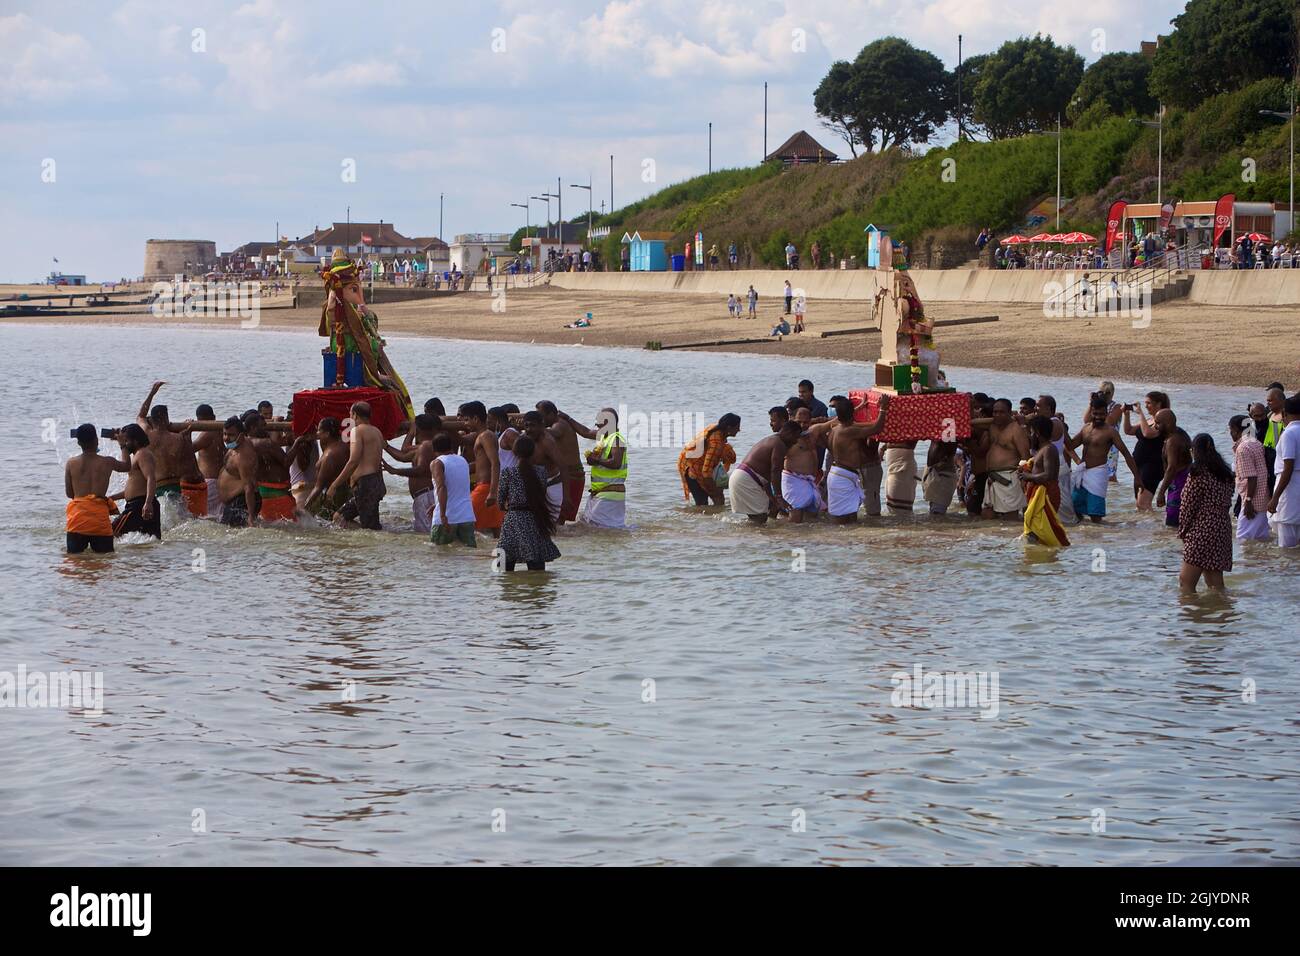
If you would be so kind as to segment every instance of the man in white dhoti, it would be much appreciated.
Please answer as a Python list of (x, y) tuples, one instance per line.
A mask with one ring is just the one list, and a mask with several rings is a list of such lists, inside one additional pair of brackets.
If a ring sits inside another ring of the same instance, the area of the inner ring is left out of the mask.
[(789, 520), (793, 523), (801, 523), (805, 517), (816, 518), (826, 507), (820, 488), (820, 471), (818, 463), (819, 453), (810, 431), (803, 431), (797, 443), (788, 449), (781, 478), (782, 496), (789, 507)]
[(831, 452), (826, 477), (828, 511), (833, 521), (840, 524), (856, 522), (863, 499), (862, 477), (860, 472), (865, 462), (866, 441), (883, 430), (890, 398), (888, 394), (880, 394), (878, 417), (869, 425), (853, 424), (854, 406), (847, 397), (834, 395), (829, 403), (835, 411), (836, 417), (827, 422), (813, 426), (809, 433), (816, 442), (825, 442)]
[(767, 436), (755, 444), (744, 458), (730, 474), (728, 487), (732, 513), (745, 514), (752, 523), (764, 524), (769, 516), (775, 517), (781, 506), (779, 490), (787, 451), (800, 439), (801, 429), (795, 422), (787, 422), (776, 434)]

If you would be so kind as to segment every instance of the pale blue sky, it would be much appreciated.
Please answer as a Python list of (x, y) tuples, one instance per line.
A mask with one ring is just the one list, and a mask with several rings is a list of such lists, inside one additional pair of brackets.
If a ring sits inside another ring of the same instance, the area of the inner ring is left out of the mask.
[[(609, 154), (615, 154), (614, 199), (618, 206), (707, 168), (707, 123), (714, 122), (713, 168), (754, 164), (762, 155), (762, 83), (769, 81), (769, 148), (804, 127), (834, 150), (843, 144), (817, 126), (811, 93), (830, 64), (882, 35), (902, 35), (954, 66), (960, 31), (966, 55), (990, 51), (1007, 39), (1041, 30), (1092, 60), (1104, 50), (1128, 50), (1163, 31), (1184, 5), (1178, 0), (1011, 6), (994, 0), (743, 0), (706, 3), (669, 0), (494, 2), (454, 5), (396, 2), (358, 4), (265, 0), (243, 3), (112, 0), (61, 2), (0, 2), (0, 222), (0, 282), (39, 281), (53, 267), (99, 280), (140, 274), (146, 238), (211, 239), (224, 251), (246, 241), (271, 241), (276, 224), (291, 238), (344, 216), (350, 203), (353, 221), (388, 220), (409, 237), (437, 234), (439, 192), (446, 193), (445, 233), (515, 230), (524, 212), (508, 205), (563, 184), (566, 216), (586, 207), (586, 193), (568, 186), (592, 178), (597, 203), (609, 197)], [(356, 160), (356, 182), (341, 181), (343, 160)], [(642, 182), (643, 160), (654, 159), (657, 182)], [(533, 223), (546, 216), (544, 204), (533, 202)]]

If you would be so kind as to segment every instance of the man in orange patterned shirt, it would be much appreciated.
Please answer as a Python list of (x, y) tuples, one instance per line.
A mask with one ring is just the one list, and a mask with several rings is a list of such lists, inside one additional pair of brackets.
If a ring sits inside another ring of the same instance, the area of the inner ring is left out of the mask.
[(726, 483), (716, 481), (715, 471), (721, 466), (725, 469), (736, 462), (736, 453), (727, 440), (739, 433), (741, 418), (733, 412), (722, 415), (717, 423), (706, 428), (686, 445), (679, 456), (678, 468), (685, 497), (702, 506), (711, 503), (723, 506)]

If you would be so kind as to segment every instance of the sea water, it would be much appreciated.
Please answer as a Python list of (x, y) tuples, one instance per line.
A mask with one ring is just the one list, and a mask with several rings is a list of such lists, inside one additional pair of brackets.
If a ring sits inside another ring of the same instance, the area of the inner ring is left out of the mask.
[[(381, 533), (313, 528), (232, 530), (194, 520), (104, 557), (63, 553), (63, 463), (75, 450), (67, 431), (85, 420), (102, 427), (130, 422), (155, 378), (175, 421), (206, 401), (223, 417), (270, 399), (281, 414), (294, 390), (319, 384), (319, 340), (303, 334), (265, 331), (0, 326), (9, 375), (0, 385), (2, 497), (0, 673), (101, 675), (102, 713), (56, 705), (0, 709), (0, 864), (524, 864), (1115, 864), (1296, 862), (1300, 857), (1295, 599), (1300, 559), (1264, 544), (1239, 550), (1226, 597), (1179, 598), (1180, 544), (1157, 515), (1135, 513), (1124, 467), (1104, 525), (1070, 528), (1073, 546), (1060, 552), (1022, 543), (1018, 525), (918, 514), (867, 520), (857, 527), (750, 525), (726, 513), (687, 506), (674, 465), (684, 435), (650, 435), (629, 453), (628, 533), (565, 528), (556, 539), (563, 556), (543, 574), (494, 574), (490, 548), (437, 550), (412, 532), (406, 483), (390, 478)], [(388, 351), (416, 398), (531, 405), (546, 398), (587, 423), (606, 405), (672, 422), (740, 413), (739, 454), (769, 432), (766, 412), (811, 377), (822, 400), (870, 381), (868, 364), (759, 356), (393, 339)], [(1257, 390), (1166, 384), (1117, 382), (1123, 400), (1165, 386), (1187, 431), (1209, 431), (1227, 452), (1226, 420), (1259, 396)], [(955, 385), (1013, 399), (1051, 391), (1077, 427), (1094, 381), (949, 369)]]

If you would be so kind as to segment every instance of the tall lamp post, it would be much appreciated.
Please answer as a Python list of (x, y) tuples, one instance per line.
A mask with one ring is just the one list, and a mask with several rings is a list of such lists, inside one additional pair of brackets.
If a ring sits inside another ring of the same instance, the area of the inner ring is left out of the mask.
[(529, 238), (530, 221), (529, 223), (530, 203), (527, 202), (523, 204), (515, 203), (510, 204), (512, 207), (525, 209), (525, 238)]
[[(542, 196), (547, 202), (548, 206), (548, 234), (550, 231), (549, 216), (549, 201), (552, 199), (559, 199), (559, 194), (543, 193)], [(557, 224), (556, 230), (561, 243), (561, 251), (563, 241), (562, 230)], [(548, 239), (550, 238), (549, 234)]]
[(1161, 105), (1157, 121), (1134, 119), (1130, 122), (1158, 129), (1158, 172), (1157, 195), (1157, 205), (1162, 205), (1162, 167), (1163, 145), (1163, 105)]
[(1289, 183), (1289, 231), (1294, 233), (1297, 229), (1294, 188), (1295, 182), (1295, 120), (1296, 116), (1295, 99), (1295, 92), (1296, 84), (1292, 82), (1291, 89), (1290, 113), (1268, 110), (1260, 110), (1260, 115), (1267, 115), (1290, 121), (1290, 141), (1289, 152), (1290, 160)]
[(589, 176), (589, 181), (588, 185), (572, 184), (570, 188), (576, 188), (586, 190), (589, 195), (588, 239), (588, 243), (590, 246), (591, 238), (591, 234), (593, 223), (592, 200), (592, 187)]

